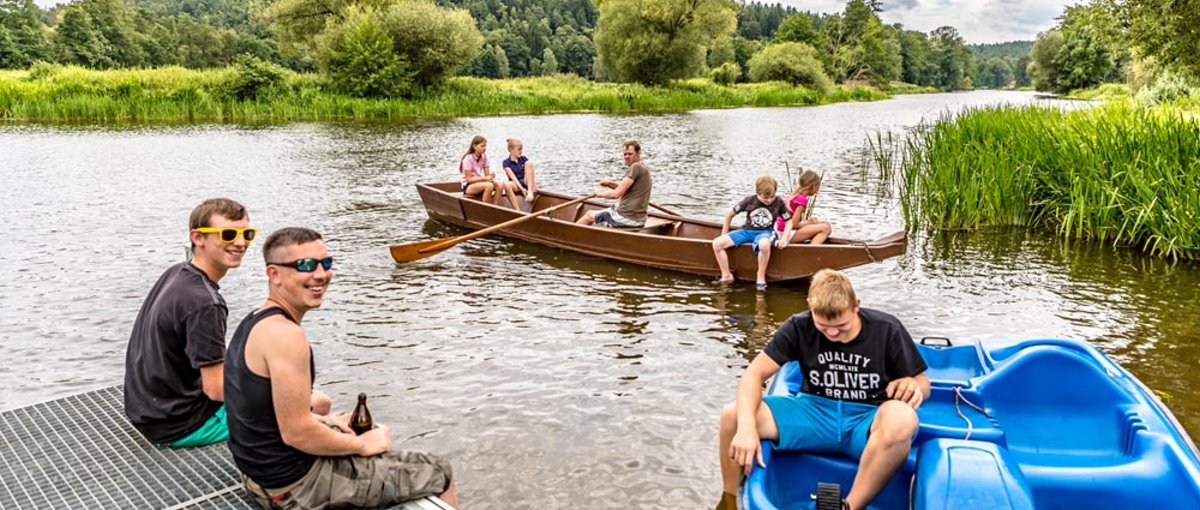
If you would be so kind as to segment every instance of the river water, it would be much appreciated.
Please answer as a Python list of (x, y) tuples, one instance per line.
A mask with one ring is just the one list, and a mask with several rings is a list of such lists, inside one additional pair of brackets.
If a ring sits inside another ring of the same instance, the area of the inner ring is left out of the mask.
[[(598, 178), (620, 176), (622, 139), (638, 137), (655, 176), (654, 202), (691, 216), (716, 220), (765, 173), (785, 178), (785, 165), (825, 171), (815, 215), (833, 222), (836, 235), (872, 239), (904, 228), (896, 202), (875, 197), (873, 172), (863, 167), (863, 142), (879, 129), (900, 132), (928, 119), (969, 106), (1036, 101), (1029, 93), (976, 92), (898, 97), (894, 100), (813, 107), (715, 110), (659, 115), (588, 115), (522, 116), (385, 124), (301, 124), (261, 127), (215, 126), (98, 128), (0, 125), (0, 179), (5, 205), (0, 212), (0, 410), (120, 383), (125, 345), (141, 300), (162, 270), (185, 256), (187, 212), (206, 196), (230, 196), (249, 206), (252, 224), (265, 232), (295, 224), (323, 231), (338, 264), (324, 307), (307, 315), (305, 325), (315, 350), (318, 384), (346, 411), (359, 391), (368, 392), (375, 418), (390, 425), (397, 444), (446, 454), (456, 466), (462, 501), (470, 508), (697, 508), (711, 505), (720, 493), (716, 460), (716, 414), (733, 396), (737, 375), (783, 320), (804, 308), (804, 287), (781, 285), (758, 294), (748, 285), (718, 290), (704, 278), (629, 266), (500, 238), (481, 238), (415, 264), (395, 265), (387, 245), (462, 232), (428, 220), (413, 187), (416, 182), (456, 179), (455, 162), (475, 133), (489, 137), (492, 165), (498, 169), (506, 136), (521, 137), (546, 189), (583, 195)], [(1061, 241), (1041, 233), (916, 234), (906, 256), (848, 271), (865, 305), (895, 313), (914, 335), (970, 339), (1062, 337), (1090, 340), (1152, 387), (1194, 434), (1200, 430), (1200, 408), (1193, 389), (1200, 380), (1200, 266), (1154, 260), (1126, 250)], [(266, 298), (261, 252), (254, 247), (243, 265), (220, 282), (235, 323)]]

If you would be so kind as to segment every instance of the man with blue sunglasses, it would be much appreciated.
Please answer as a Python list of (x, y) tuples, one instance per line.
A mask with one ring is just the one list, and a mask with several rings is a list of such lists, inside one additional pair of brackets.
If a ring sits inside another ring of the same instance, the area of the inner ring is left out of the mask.
[(265, 509), (354, 508), (385, 508), (397, 503), (437, 495), (453, 507), (457, 505), (450, 464), (440, 457), (424, 452), (392, 449), (389, 431), (384, 425), (357, 435), (349, 426), (349, 415), (321, 416), (308, 409), (317, 367), (301, 322), (309, 310), (320, 307), (333, 276), (333, 262), (319, 233), (306, 228), (288, 227), (270, 234), (263, 249), (270, 292), (263, 306), (247, 315), (230, 339), (225, 377), (230, 449), (246, 489), (259, 506)]

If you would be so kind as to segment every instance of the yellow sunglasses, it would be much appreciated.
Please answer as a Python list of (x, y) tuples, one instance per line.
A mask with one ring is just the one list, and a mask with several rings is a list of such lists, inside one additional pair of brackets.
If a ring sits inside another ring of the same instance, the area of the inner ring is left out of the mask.
[(204, 234), (218, 234), (221, 241), (226, 244), (231, 244), (235, 242), (240, 235), (248, 244), (256, 238), (257, 229), (253, 227), (240, 228), (224, 227), (203, 227), (195, 229), (195, 231)]

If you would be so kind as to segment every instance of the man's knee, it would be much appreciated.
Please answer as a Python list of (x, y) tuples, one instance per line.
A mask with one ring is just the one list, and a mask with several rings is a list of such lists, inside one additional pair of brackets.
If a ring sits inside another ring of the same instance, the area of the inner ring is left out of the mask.
[(733, 431), (736, 427), (737, 416), (735, 403), (730, 403), (723, 407), (720, 414), (719, 424), (721, 431)]
[(899, 401), (893, 400), (881, 404), (877, 413), (876, 430), (872, 432), (890, 441), (910, 441), (916, 433), (919, 426), (919, 421), (916, 411), (909, 405)]

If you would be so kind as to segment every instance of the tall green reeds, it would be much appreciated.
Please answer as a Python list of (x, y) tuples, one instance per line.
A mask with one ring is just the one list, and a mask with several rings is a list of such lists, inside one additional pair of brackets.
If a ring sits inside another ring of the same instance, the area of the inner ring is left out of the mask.
[(705, 79), (678, 81), (662, 88), (629, 84), (598, 83), (572, 76), (560, 76), (499, 80), (460, 77), (451, 79), (444, 87), (406, 99), (374, 99), (350, 97), (331, 91), (328, 83), (319, 75), (285, 72), (281, 80), (248, 99), (236, 90), (238, 67), (198, 72), (181, 68), (101, 71), (41, 64), (31, 72), (0, 72), (0, 120), (63, 122), (276, 122), (302, 120), (383, 119), (576, 112), (656, 112), (708, 108), (799, 105), (884, 99), (889, 95), (871, 87), (838, 87), (826, 95), (813, 90), (781, 83), (763, 83), (722, 86)]
[(1069, 112), (1033, 106), (972, 109), (920, 126), (900, 142), (880, 135), (869, 143), (873, 159), (885, 179), (895, 172), (905, 219), (910, 228), (971, 229), (987, 226), (1050, 226), (1062, 235), (1134, 246), (1155, 255), (1173, 258), (1200, 259), (1200, 124), (1195, 115), (1173, 106), (1143, 106), (1129, 100)]

